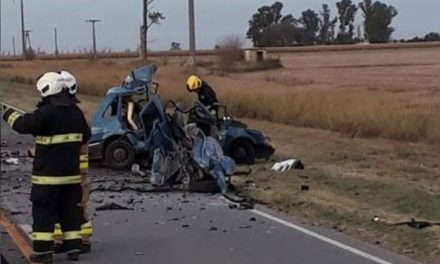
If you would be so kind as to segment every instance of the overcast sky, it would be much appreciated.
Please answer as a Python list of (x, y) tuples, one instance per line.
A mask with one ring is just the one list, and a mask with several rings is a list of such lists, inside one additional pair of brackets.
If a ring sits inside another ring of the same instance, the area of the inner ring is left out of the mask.
[[(58, 29), (59, 49), (64, 50), (82, 49), (91, 47), (91, 29), (89, 24), (83, 21), (89, 18), (98, 18), (104, 20), (97, 24), (97, 41), (98, 49), (109, 48), (113, 50), (136, 49), (139, 37), (139, 27), (141, 23), (141, 14), (142, 0), (72, 0), (68, 1), (52, 0), (24, 0), (25, 6), (25, 23), (27, 28), (32, 30), (31, 37), (33, 47), (53, 52), (53, 30), (56, 25)], [(240, 35), (244, 40), (250, 18), (259, 6), (272, 4), (275, 0), (195, 0), (196, 4), (197, 42), (197, 48), (213, 48), (217, 41), (228, 35)], [(398, 39), (412, 37), (416, 35), (423, 35), (431, 31), (440, 32), (440, 0), (383, 0), (383, 2), (394, 5), (398, 9), (399, 13), (393, 24), (396, 30), (393, 36)], [(168, 49), (172, 41), (181, 42), (183, 48), (188, 48), (187, 0), (156, 0), (154, 4), (155, 9), (164, 13), (166, 20), (159, 26), (154, 26), (150, 33), (150, 39), (156, 40), (149, 45), (151, 49), (158, 50)], [(15, 36), (17, 51), (20, 50), (20, 0), (2, 0), (2, 50), (12, 50), (12, 36)], [(336, 12), (335, 0), (284, 0), (283, 14), (292, 13), (297, 16), (304, 10), (310, 8), (317, 11), (323, 2), (329, 3), (335, 16)]]

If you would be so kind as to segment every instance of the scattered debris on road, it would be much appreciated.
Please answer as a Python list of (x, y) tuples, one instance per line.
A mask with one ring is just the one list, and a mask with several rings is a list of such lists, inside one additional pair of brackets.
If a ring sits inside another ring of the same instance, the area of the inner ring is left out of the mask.
[(210, 227), (208, 231), (218, 231), (218, 228), (214, 226), (212, 227)]
[(105, 200), (102, 198), (96, 198), (91, 200), (94, 202), (97, 203), (101, 203)]
[(142, 171), (140, 165), (135, 163), (135, 164), (132, 165), (131, 170), (135, 175), (144, 176), (146, 176), (146, 173)]
[(2, 161), (7, 165), (18, 165), (19, 163), (18, 158), (8, 158)]
[(11, 211), (10, 213), (11, 215), (15, 215), (26, 214), (26, 212), (20, 211)]
[(134, 210), (133, 208), (129, 208), (112, 202), (111, 203), (107, 203), (101, 206), (96, 208), (96, 211), (115, 210)]

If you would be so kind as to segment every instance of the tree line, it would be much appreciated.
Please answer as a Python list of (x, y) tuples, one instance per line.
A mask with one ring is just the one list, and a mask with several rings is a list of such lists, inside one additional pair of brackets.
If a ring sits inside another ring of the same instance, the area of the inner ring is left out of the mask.
[[(336, 5), (337, 14), (332, 16), (329, 4), (323, 4), (321, 9), (317, 12), (311, 9), (307, 9), (301, 13), (300, 17), (295, 17), (291, 14), (283, 14), (283, 5), (280, 1), (268, 6), (261, 6), (249, 21), (249, 28), (247, 34), (247, 38), (251, 39), (255, 47), (291, 46), (298, 45), (311, 45), (352, 44), (367, 41), (370, 43), (386, 43), (391, 41), (391, 37), (394, 29), (391, 25), (393, 20), (398, 14), (397, 8), (379, 1), (365, 0), (357, 4), (350, 0), (340, 0)], [(363, 25), (355, 25), (355, 21), (357, 13), (361, 13), (363, 20)], [(438, 33), (430, 33), (423, 39), (436, 40)]]

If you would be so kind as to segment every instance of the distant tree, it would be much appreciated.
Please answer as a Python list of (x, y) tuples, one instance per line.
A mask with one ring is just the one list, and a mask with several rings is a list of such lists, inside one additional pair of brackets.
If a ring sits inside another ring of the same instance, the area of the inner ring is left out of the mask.
[(335, 29), (337, 21), (337, 17), (331, 19), (331, 12), (329, 7), (327, 3), (322, 5), (322, 10), (320, 11), (319, 24), (319, 34), (317, 39), (319, 44), (329, 44), (333, 42), (334, 41)]
[(390, 41), (391, 36), (394, 31), (394, 28), (390, 26), (394, 17), (397, 16), (398, 13), (396, 8), (390, 5), (385, 4), (379, 1), (372, 2), (372, 0), (365, 0), (358, 5), (362, 11), (364, 18), (365, 38), (369, 40), (370, 43), (385, 43)]
[(156, 0), (144, 0), (145, 4), (144, 6), (146, 9), (143, 13), (143, 17), (145, 14), (146, 24), (147, 25), (141, 25), (140, 30), (140, 46), (141, 56), (144, 60), (146, 58), (146, 54), (148, 50), (147, 46), (148, 40), (148, 30), (154, 25), (160, 25), (160, 21), (165, 20), (165, 17), (162, 12), (152, 11), (153, 10), (152, 3)]
[(402, 39), (398, 42), (427, 42), (440, 41), (440, 33), (432, 32), (431, 32), (422, 37), (417, 36), (410, 39)]
[(425, 39), (418, 37), (420, 36), (416, 36), (416, 37), (410, 39), (404, 40), (406, 39), (401, 40), (401, 42), (423, 42), (424, 40)]
[(317, 38), (317, 34), (319, 30), (319, 18), (317, 13), (310, 9), (307, 10), (302, 12), (302, 15), (300, 19), (299, 18), (299, 23), (303, 26), (302, 30), (303, 36), (303, 43), (307, 45), (311, 45), (315, 44)]
[(254, 14), (249, 22), (249, 28), (247, 34), (247, 38), (251, 39), (255, 47), (270, 46), (287, 46), (292, 44), (294, 39), (293, 34), (296, 27), (296, 20), (290, 15), (283, 16), (281, 12), (283, 8), (283, 4), (280, 2), (276, 2), (270, 6), (263, 6), (258, 9), (257, 13)]
[(175, 42), (171, 42), (171, 45), (170, 50), (181, 50), (181, 43)]
[(440, 41), (440, 33), (434, 32), (430, 32), (432, 33), (428, 33), (424, 38), (424, 41)]
[(149, 22), (147, 26), (147, 28), (149, 28), (153, 25), (156, 24), (160, 24), (160, 21), (165, 19), (165, 16), (160, 12), (149, 12), (148, 14)]
[(336, 3), (338, 11), (339, 17), (339, 30), (337, 38), (338, 43), (345, 44), (350, 44), (354, 42), (353, 38), (354, 34), (354, 28), (355, 30), (354, 22), (356, 14), (358, 9), (356, 5), (350, 0), (342, 0)]
[(291, 46), (296, 42), (303, 43), (303, 35), (295, 33), (299, 33), (298, 28), (288, 23), (278, 23), (280, 24), (275, 24), (271, 26), (264, 29), (259, 39), (259, 47), (274, 47)]

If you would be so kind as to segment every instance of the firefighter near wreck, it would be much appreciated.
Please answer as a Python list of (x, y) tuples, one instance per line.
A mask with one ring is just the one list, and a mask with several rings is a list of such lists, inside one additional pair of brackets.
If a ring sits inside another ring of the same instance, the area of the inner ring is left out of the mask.
[(34, 112), (27, 114), (21, 114), (13, 109), (3, 106), (3, 118), (12, 129), (22, 134), (32, 134), (35, 138), (36, 147), (31, 179), (32, 187), (30, 200), (32, 201), (33, 230), (32, 235), (34, 252), (30, 257), (31, 262), (52, 263), (54, 244), (54, 226), (57, 219), (63, 231), (64, 245), (69, 260), (78, 260), (81, 249), (81, 226), (83, 219), (83, 210), (80, 205), (82, 199), (80, 165), (80, 154), (81, 146), (87, 143), (90, 137), (90, 129), (81, 110), (76, 106), (76, 100), (69, 94), (65, 80), (61, 74), (54, 72), (47, 72), (40, 77), (37, 82), (37, 89), (41, 95), (42, 100)]
[(210, 110), (217, 110), (215, 105), (219, 102), (218, 101), (216, 94), (210, 85), (205, 81), (204, 81), (199, 77), (195, 75), (191, 75), (187, 80), (187, 84), (186, 86), (188, 91), (191, 92), (196, 92), (198, 96), (198, 100), (206, 107)]
[[(88, 177), (89, 171), (88, 144), (83, 144), (81, 148), (80, 155), (80, 170), (81, 178), (82, 198), (81, 202), (82, 212), (83, 220), (82, 218), (81, 231), (82, 246), (81, 253), (89, 253), (91, 250), (92, 224), (90, 220), (88, 212), (89, 194), (89, 186)], [(64, 79), (65, 83), (65, 88), (67, 88), (69, 94), (76, 103), (80, 103), (76, 96), (78, 91), (78, 87), (76, 79), (74, 75), (67, 71), (63, 70), (59, 72)], [(55, 224), (54, 239), (54, 253), (62, 253), (67, 250), (64, 245), (64, 237), (63, 232), (59, 223)]]

